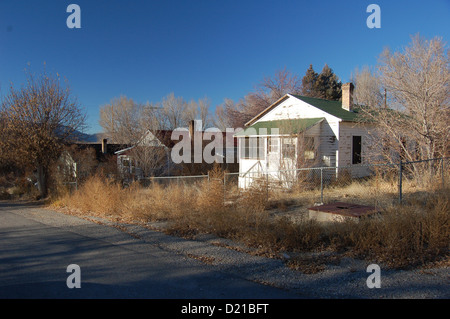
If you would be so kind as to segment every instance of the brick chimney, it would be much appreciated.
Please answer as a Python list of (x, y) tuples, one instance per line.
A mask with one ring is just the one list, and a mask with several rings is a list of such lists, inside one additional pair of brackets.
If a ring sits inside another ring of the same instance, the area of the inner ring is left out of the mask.
[(353, 93), (354, 85), (350, 82), (348, 83), (342, 84), (342, 108), (343, 108), (348, 111), (352, 111), (353, 109)]
[(107, 153), (107, 139), (103, 139), (102, 142), (102, 153), (105, 154)]

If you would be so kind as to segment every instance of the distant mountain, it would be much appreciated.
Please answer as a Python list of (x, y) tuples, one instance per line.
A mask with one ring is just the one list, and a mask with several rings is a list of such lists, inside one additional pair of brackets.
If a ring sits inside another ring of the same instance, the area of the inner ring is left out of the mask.
[(88, 143), (101, 143), (104, 138), (108, 138), (105, 133), (98, 133), (88, 134), (77, 131), (74, 135), (74, 136), (77, 141), (77, 142)]
[(70, 140), (78, 142), (87, 143), (93, 143), (101, 141), (101, 138), (99, 141), (99, 135), (101, 135), (101, 133), (88, 134), (77, 130), (73, 132), (72, 129), (66, 126), (60, 126), (56, 129), (55, 134), (61, 138), (66, 138), (69, 132)]
[[(101, 143), (101, 142), (105, 135), (104, 133), (100, 133), (88, 134), (77, 130), (71, 133), (70, 134), (70, 139), (79, 143)], [(68, 127), (61, 127), (57, 130), (56, 134), (61, 136), (61, 137), (65, 135), (70, 131)]]
[(56, 135), (62, 137), (69, 135), (66, 133), (70, 132), (70, 139), (72, 142), (83, 143), (101, 143), (105, 138), (108, 139), (109, 144), (113, 141), (104, 133), (95, 133), (91, 134), (80, 132), (82, 131), (76, 130), (74, 133), (69, 127), (65, 126), (61, 126), (55, 131)]
[(75, 139), (76, 137), (77, 142), (90, 143), (92, 143), (101, 142), (103, 134), (101, 133), (88, 134), (77, 131), (75, 134)]

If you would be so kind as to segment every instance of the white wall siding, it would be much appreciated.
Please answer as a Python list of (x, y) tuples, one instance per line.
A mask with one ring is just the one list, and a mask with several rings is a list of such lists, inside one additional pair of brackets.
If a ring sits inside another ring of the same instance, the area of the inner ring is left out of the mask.
[(238, 183), (240, 188), (246, 188), (250, 186), (253, 181), (253, 179), (258, 177), (265, 170), (266, 166), (266, 160), (267, 146), (266, 144), (267, 138), (263, 138), (265, 146), (264, 149), (264, 156), (258, 159), (254, 159), (244, 158), (242, 152), (242, 147), (241, 147), (245, 137), (238, 137), (238, 147), (239, 169), (239, 178)]
[[(291, 96), (291, 97), (282, 102), (276, 107), (271, 110), (255, 122), (266, 121), (289, 119), (312, 118), (317, 118), (324, 117), (330, 123), (336, 123), (340, 121), (340, 119), (321, 110), (303, 101)], [(331, 127), (337, 137), (337, 133), (338, 134), (336, 125)]]
[(370, 173), (368, 169), (364, 166), (357, 168), (358, 164), (352, 164), (353, 142), (353, 136), (361, 136), (361, 165), (368, 164), (367, 156), (368, 152), (369, 140), (368, 131), (374, 127), (366, 124), (351, 122), (341, 122), (339, 132), (339, 156), (338, 167), (352, 166), (353, 167), (349, 170), (353, 177), (361, 177), (366, 176)]
[(336, 166), (336, 151), (338, 150), (339, 138), (339, 129), (340, 119), (321, 110), (303, 101), (291, 96), (291, 97), (282, 102), (276, 107), (260, 118), (257, 122), (262, 121), (267, 121), (287, 119), (310, 118), (317, 118), (324, 117), (324, 121), (308, 130), (305, 136), (316, 136), (316, 143), (318, 147), (317, 154), (320, 160), (318, 164), (320, 166)]
[(319, 166), (336, 166), (336, 151), (338, 150), (339, 140), (339, 135), (336, 135), (336, 132), (339, 132), (339, 122), (337, 121), (333, 122), (323, 121), (320, 126), (320, 132), (318, 135), (318, 153), (320, 157), (320, 161)]

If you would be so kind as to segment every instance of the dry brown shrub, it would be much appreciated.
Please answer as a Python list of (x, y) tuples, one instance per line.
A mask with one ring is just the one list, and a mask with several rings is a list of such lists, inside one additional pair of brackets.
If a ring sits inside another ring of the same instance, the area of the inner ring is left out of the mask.
[(99, 176), (93, 176), (88, 178), (85, 183), (81, 185), (77, 191), (70, 194), (64, 194), (63, 197), (58, 200), (58, 205), (62, 206), (66, 206), (95, 215), (108, 217), (115, 216), (120, 216), (123, 211), (123, 207), (124, 203), (127, 199), (127, 193), (132, 192), (129, 190), (123, 189), (119, 184)]
[[(448, 257), (449, 253), (450, 232), (449, 195), (448, 189), (434, 192), (424, 192), (419, 196), (415, 196), (401, 206), (392, 204), (384, 210), (380, 217), (364, 219), (359, 222), (348, 221), (326, 225), (304, 218), (294, 223), (289, 218), (274, 218), (268, 208), (273, 207), (269, 200), (266, 184), (262, 183), (246, 190), (241, 191), (240, 197), (232, 205), (224, 204), (223, 181), (211, 173), (209, 182), (205, 181), (194, 185), (171, 185), (166, 188), (155, 183), (146, 188), (135, 184), (127, 188), (104, 178), (97, 176), (90, 178), (75, 192), (66, 195), (59, 200), (59, 205), (75, 208), (88, 214), (108, 217), (147, 221), (166, 220), (169, 224), (168, 232), (178, 235), (191, 236), (200, 233), (213, 233), (220, 236), (238, 240), (258, 249), (262, 252), (277, 252), (284, 251), (301, 252), (331, 250), (377, 261), (398, 268), (418, 265)], [(289, 203), (288, 199), (299, 195), (288, 193), (279, 193), (277, 199)]]
[(338, 238), (350, 248), (355, 255), (377, 260), (395, 268), (404, 268), (412, 266), (421, 265), (449, 255), (448, 244), (450, 240), (450, 228), (449, 197), (448, 193), (441, 192), (431, 196), (426, 203), (407, 203), (402, 206), (394, 206), (386, 210), (380, 218), (364, 220), (350, 227), (341, 229)]

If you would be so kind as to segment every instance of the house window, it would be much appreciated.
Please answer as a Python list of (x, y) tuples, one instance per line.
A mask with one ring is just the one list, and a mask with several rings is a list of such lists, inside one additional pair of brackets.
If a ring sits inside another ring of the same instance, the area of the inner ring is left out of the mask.
[(296, 154), (295, 149), (295, 143), (293, 139), (289, 138), (285, 138), (284, 140), (283, 138), (282, 150), (283, 158), (287, 159), (287, 158), (291, 159), (295, 159)]
[(279, 138), (271, 137), (269, 137), (268, 140), (268, 153), (278, 153), (279, 151)]
[(314, 160), (315, 158), (315, 141), (314, 137), (305, 137), (303, 143), (305, 144), (303, 145), (304, 151), (304, 158), (307, 160)]
[(132, 173), (134, 168), (133, 164), (131, 159), (127, 156), (128, 157), (121, 157), (121, 163), (123, 172), (130, 173)]
[(264, 156), (264, 140), (263, 138), (253, 137), (246, 137), (242, 140), (241, 147), (241, 158), (248, 159), (262, 159)]
[(352, 145), (352, 164), (359, 164), (362, 162), (361, 153), (361, 136), (353, 136)]

